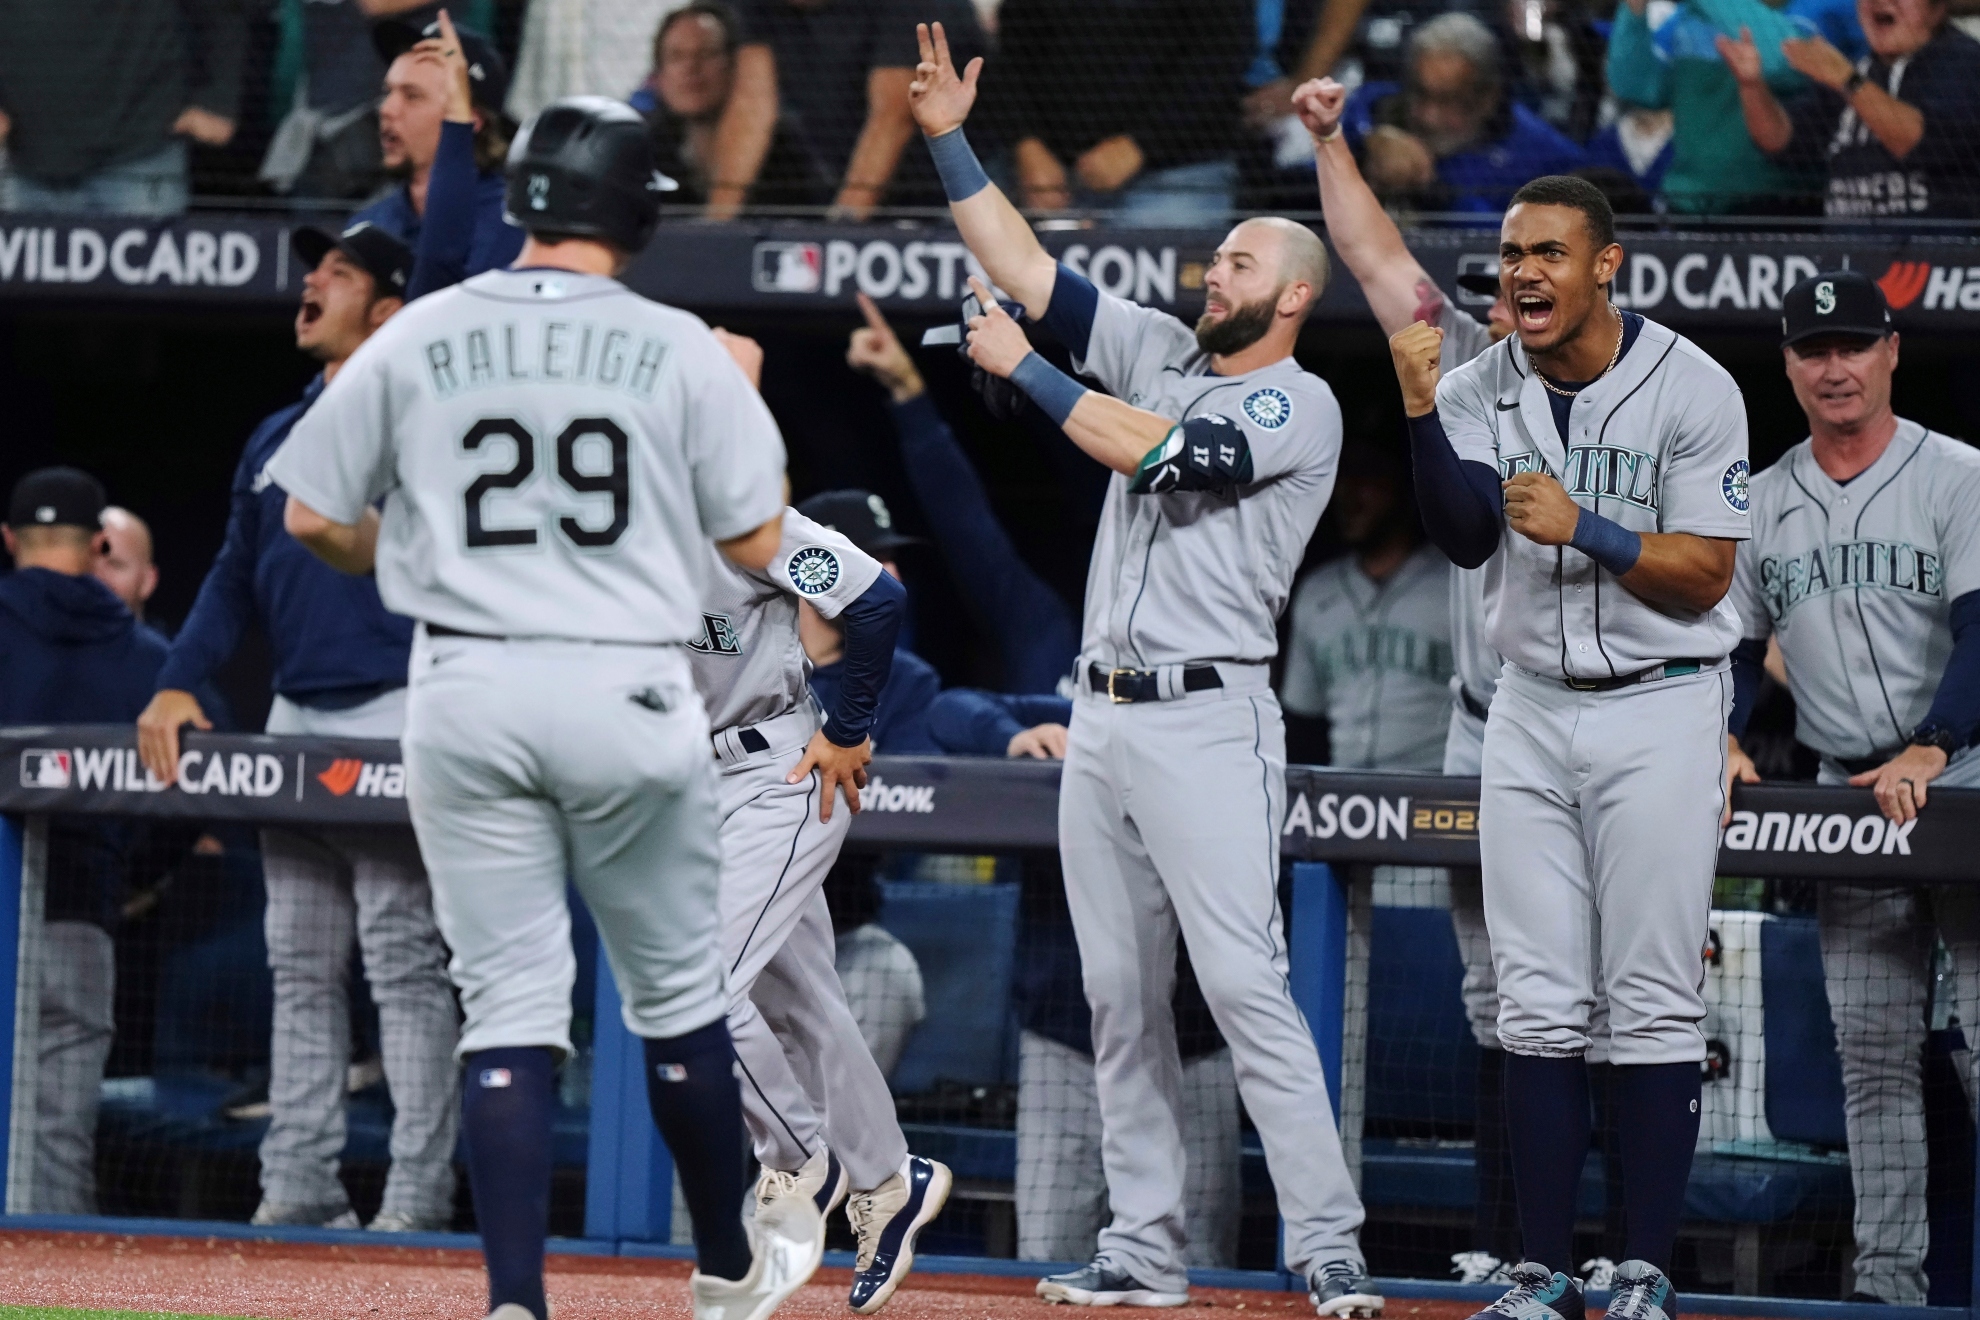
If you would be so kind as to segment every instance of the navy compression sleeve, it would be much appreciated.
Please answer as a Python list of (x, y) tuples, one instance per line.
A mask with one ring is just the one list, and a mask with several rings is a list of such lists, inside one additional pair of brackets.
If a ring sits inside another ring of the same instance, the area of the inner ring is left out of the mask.
[(1428, 414), (1408, 419), (1416, 492), (1427, 533), (1452, 561), (1467, 569), (1484, 564), (1499, 547), (1503, 526), (1503, 495), (1498, 471), (1485, 463), (1460, 459), (1447, 436), (1436, 409)]
[(1924, 723), (1950, 729), (1961, 742), (1969, 742), (1980, 727), (1980, 591), (1971, 591), (1956, 598), (1951, 604), (1950, 623), (1954, 644)]
[(1728, 730), (1735, 737), (1743, 736), (1757, 702), (1766, 675), (1764, 665), (1766, 642), (1760, 639), (1744, 639), (1736, 646), (1730, 656), (1734, 693), (1733, 702), (1728, 721)]
[(1098, 310), (1098, 290), (1091, 282), (1061, 262), (1057, 267), (1057, 274), (1047, 309), (1040, 324), (1077, 358), (1084, 360), (1089, 350), (1091, 333)]
[(474, 156), (474, 127), (470, 124), (442, 122), (440, 142), (429, 174), (426, 210), (422, 220), (414, 267), (404, 297), (409, 301), (428, 293), (451, 286), (467, 278), (477, 219), (477, 174)]
[(840, 747), (856, 747), (868, 737), (881, 694), (888, 683), (896, 641), (904, 615), (906, 593), (902, 585), (884, 570), (864, 594), (845, 606), (838, 617), (844, 629), (844, 667), (837, 700), (823, 727), (826, 738)]

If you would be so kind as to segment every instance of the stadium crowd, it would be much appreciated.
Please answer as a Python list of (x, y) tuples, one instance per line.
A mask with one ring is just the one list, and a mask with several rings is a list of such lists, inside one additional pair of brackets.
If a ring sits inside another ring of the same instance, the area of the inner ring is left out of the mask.
[[(913, 22), (942, 19), (961, 58), (993, 53), (975, 132), (996, 176), (1032, 211), (1111, 214), (1120, 223), (1212, 226), (1234, 209), (1311, 209), (1313, 162), (1289, 96), (1298, 82), (1331, 74), (1352, 92), (1342, 128), (1377, 195), (1396, 212), (1496, 215), (1519, 183), (1546, 173), (1581, 173), (1601, 186), (1619, 213), (1974, 219), (1980, 200), (1980, 46), (1968, 34), (1970, 0), (1150, 0), (1105, 5), (1003, 0), (460, 0), (452, 14), (472, 48), (476, 160), (496, 164), (516, 123), (560, 95), (595, 94), (630, 100), (648, 119), (659, 159), (681, 186), (673, 202), (716, 219), (781, 207), (859, 220), (882, 208), (936, 208), (943, 200), (925, 153), (909, 149)], [(171, 215), (190, 205), (365, 202), (407, 181), (417, 209), (445, 97), (436, 62), (404, 55), (441, 9), (429, 0), (113, 0), (83, 8), (7, 0), (0, 7), (0, 210)]]

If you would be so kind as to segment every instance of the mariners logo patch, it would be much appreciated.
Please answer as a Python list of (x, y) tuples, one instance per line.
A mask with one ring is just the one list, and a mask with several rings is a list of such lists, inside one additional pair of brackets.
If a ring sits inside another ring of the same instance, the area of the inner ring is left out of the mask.
[(794, 586), (802, 595), (815, 596), (830, 590), (839, 580), (841, 573), (839, 561), (831, 550), (819, 546), (808, 546), (798, 550), (787, 563), (787, 573)]
[(1245, 414), (1254, 424), (1265, 430), (1278, 430), (1291, 420), (1293, 410), (1292, 402), (1286, 393), (1274, 387), (1265, 387), (1253, 392), (1243, 400), (1242, 407)]
[(1749, 478), (1750, 468), (1747, 459), (1734, 461), (1725, 471), (1722, 478), (1722, 496), (1726, 504), (1736, 512), (1743, 514), (1749, 511)]

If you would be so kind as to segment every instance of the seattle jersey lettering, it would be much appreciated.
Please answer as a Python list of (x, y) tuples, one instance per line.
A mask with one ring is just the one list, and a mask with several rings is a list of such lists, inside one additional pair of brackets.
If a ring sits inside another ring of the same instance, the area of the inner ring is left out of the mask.
[(1567, 451), (1564, 473), (1552, 474), (1539, 453), (1529, 452), (1500, 456), (1499, 465), (1503, 480), (1523, 472), (1538, 471), (1556, 475), (1570, 495), (1617, 499), (1655, 513), (1659, 507), (1659, 462), (1656, 456), (1614, 445), (1571, 446)]
[(1767, 611), (1777, 626), (1795, 607), (1810, 598), (1838, 590), (1866, 587), (1937, 597), (1943, 594), (1942, 563), (1939, 554), (1908, 544), (1865, 540), (1822, 545), (1794, 555), (1767, 555), (1758, 560), (1760, 588)]
[(669, 350), (664, 340), (615, 326), (550, 320), (475, 326), (428, 342), (423, 349), (428, 384), (439, 398), (497, 385), (590, 383), (619, 389), (641, 399), (652, 399)]
[(704, 631), (701, 637), (685, 644), (692, 650), (705, 655), (739, 656), (743, 651), (740, 634), (727, 614), (703, 613)]
[(1365, 625), (1345, 628), (1314, 650), (1315, 665), (1330, 679), (1349, 674), (1371, 672), (1393, 672), (1413, 674), (1443, 684), (1453, 673), (1454, 657), (1450, 644), (1406, 627), (1390, 625)]

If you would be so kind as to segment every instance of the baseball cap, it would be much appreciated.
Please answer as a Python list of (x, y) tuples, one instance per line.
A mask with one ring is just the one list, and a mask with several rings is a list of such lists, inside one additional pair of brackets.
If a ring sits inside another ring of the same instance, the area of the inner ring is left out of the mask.
[(866, 491), (849, 489), (825, 492), (812, 496), (796, 506), (801, 514), (842, 534), (861, 550), (876, 558), (884, 558), (900, 547), (922, 543), (920, 538), (904, 535), (895, 530), (890, 510), (881, 496)]
[(301, 227), (292, 234), (291, 247), (308, 269), (314, 269), (330, 250), (338, 250), (373, 277), (379, 296), (404, 296), (413, 268), (415, 254), (410, 247), (386, 231), (366, 221), (359, 221), (335, 235), (316, 227)]
[(1880, 338), (1892, 332), (1889, 306), (1880, 286), (1858, 270), (1820, 272), (1797, 283), (1782, 296), (1783, 348), (1818, 335), (1833, 334)]
[(1470, 271), (1458, 274), (1455, 281), (1459, 288), (1474, 294), (1496, 298), (1501, 293), (1501, 282), (1498, 274), (1475, 271)]
[[(475, 106), (493, 114), (502, 113), (509, 85), (509, 71), (493, 43), (480, 33), (456, 24), (456, 30), (468, 68), (471, 100)], [(372, 32), (373, 45), (382, 62), (388, 66), (420, 41), (440, 38), (441, 32), (437, 21), (418, 27), (402, 20), (387, 20), (374, 25)]]
[(55, 466), (36, 470), (21, 478), (12, 491), (9, 505), (8, 524), (16, 528), (35, 526), (76, 526), (94, 531), (100, 528), (100, 515), (107, 502), (104, 488), (94, 476), (75, 467)]

